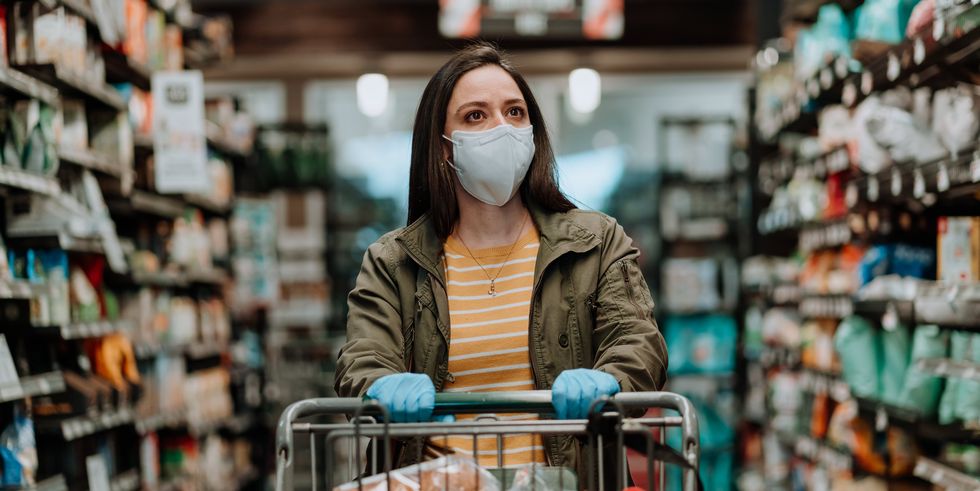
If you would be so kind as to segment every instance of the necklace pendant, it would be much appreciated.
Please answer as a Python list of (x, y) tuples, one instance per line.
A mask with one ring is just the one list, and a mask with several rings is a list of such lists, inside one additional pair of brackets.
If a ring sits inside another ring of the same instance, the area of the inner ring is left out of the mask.
[(495, 281), (491, 280), (489, 289), (488, 294), (490, 296), (494, 298), (496, 294), (495, 289)]

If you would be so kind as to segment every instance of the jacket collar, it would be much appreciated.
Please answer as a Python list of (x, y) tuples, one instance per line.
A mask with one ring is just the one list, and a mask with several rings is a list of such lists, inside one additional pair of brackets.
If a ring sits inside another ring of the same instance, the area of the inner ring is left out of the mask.
[[(528, 207), (531, 217), (538, 229), (541, 244), (535, 269), (535, 281), (549, 264), (562, 255), (568, 252), (585, 252), (601, 244), (601, 239), (581, 223), (576, 212), (554, 212), (545, 210), (532, 202)], [(443, 266), (443, 242), (437, 235), (432, 225), (430, 215), (427, 213), (395, 235), (395, 240), (417, 264), (426, 270), (445, 287), (445, 281)]]

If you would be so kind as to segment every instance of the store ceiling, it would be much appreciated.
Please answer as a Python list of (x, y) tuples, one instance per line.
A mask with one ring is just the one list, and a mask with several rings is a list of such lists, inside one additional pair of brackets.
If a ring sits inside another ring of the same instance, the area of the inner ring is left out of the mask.
[[(194, 9), (212, 13), (225, 12), (233, 19), (236, 60), (208, 73), (211, 78), (284, 78), (345, 77), (371, 69), (395, 75), (427, 75), (444, 60), (446, 53), (467, 41), (442, 38), (437, 27), (439, 8), (437, 0), (194, 0)], [(500, 46), (514, 53), (526, 70), (557, 73), (585, 63), (612, 71), (643, 72), (668, 70), (675, 65), (680, 69), (743, 69), (749, 54), (748, 47), (755, 44), (755, 0), (625, 0), (626, 23), (623, 39), (613, 42), (547, 39), (499, 39)]]

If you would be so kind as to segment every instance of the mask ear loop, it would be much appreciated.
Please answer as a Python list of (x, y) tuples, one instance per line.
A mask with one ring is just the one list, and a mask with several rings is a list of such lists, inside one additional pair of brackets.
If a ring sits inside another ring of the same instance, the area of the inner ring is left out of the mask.
[[(442, 163), (444, 167), (447, 166), (458, 172), (461, 170), (456, 166), (449, 159), (445, 159)], [(458, 143), (445, 135), (441, 135), (442, 138), (451, 143), (455, 146)]]

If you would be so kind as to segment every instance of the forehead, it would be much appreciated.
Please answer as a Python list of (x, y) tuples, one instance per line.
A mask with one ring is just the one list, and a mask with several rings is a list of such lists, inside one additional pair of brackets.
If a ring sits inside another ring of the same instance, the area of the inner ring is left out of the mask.
[(465, 73), (458, 81), (454, 89), (451, 99), (451, 104), (461, 104), (475, 100), (484, 100), (488, 102), (494, 99), (501, 98), (511, 99), (518, 98), (523, 98), (519, 88), (513, 78), (503, 69), (496, 65), (485, 65)]

